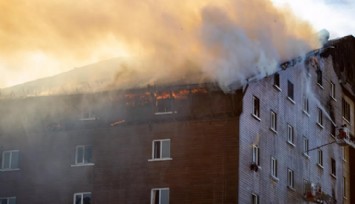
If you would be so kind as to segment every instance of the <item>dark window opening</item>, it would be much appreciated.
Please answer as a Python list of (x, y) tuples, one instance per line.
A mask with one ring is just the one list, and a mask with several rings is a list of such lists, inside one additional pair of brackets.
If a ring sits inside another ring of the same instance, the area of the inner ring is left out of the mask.
[(319, 69), (318, 68), (316, 72), (317, 74), (317, 83), (322, 86), (323, 85), (322, 80), (322, 71)]
[(288, 81), (288, 97), (293, 100), (294, 100), (294, 86), (292, 82)]
[(336, 163), (335, 159), (331, 158), (331, 174), (335, 176), (336, 174)]
[(260, 118), (260, 102), (259, 98), (258, 98), (254, 96), (253, 99), (253, 115), (259, 118)]
[(279, 89), (280, 87), (280, 76), (277, 72), (274, 76), (274, 86), (278, 87)]

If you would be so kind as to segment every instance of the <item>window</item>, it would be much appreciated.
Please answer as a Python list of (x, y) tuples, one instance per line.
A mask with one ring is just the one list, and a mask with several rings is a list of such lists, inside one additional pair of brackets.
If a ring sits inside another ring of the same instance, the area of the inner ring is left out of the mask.
[(171, 159), (170, 154), (170, 139), (164, 139), (162, 140), (153, 140), (152, 147), (152, 158), (153, 160), (166, 159)]
[(294, 100), (294, 87), (293, 82), (292, 84), (289, 80), (288, 83), (288, 98), (292, 100), (293, 102)]
[(335, 159), (331, 158), (331, 174), (334, 176), (336, 176), (336, 163)]
[(342, 112), (343, 118), (349, 122), (351, 122), (350, 119), (350, 105), (343, 97), (342, 102)]
[(151, 204), (169, 204), (169, 188), (155, 188), (151, 190)]
[(271, 127), (270, 128), (275, 131), (277, 131), (277, 114), (275, 112), (271, 111)]
[(307, 97), (305, 95), (303, 98), (303, 110), (305, 113), (309, 113), (309, 101)]
[(330, 82), (330, 95), (334, 100), (335, 98), (335, 84), (332, 82)]
[(275, 87), (280, 90), (280, 76), (277, 72), (274, 76), (274, 85), (273, 83), (274, 87)]
[(252, 204), (259, 204), (260, 203), (259, 198), (259, 196), (257, 194), (253, 193), (252, 196)]
[(15, 170), (19, 169), (19, 150), (11, 150), (9, 151), (4, 151), (2, 154), (2, 170)]
[(290, 125), (288, 123), (288, 143), (292, 144), (293, 146), (294, 144), (294, 128)]
[(334, 137), (336, 136), (336, 126), (333, 124), (331, 124), (331, 136)]
[(0, 204), (16, 204), (16, 197), (8, 197), (6, 198), (0, 198)]
[(172, 114), (173, 112), (173, 99), (171, 98), (166, 98), (158, 99), (157, 97), (156, 102), (156, 113), (154, 114)]
[(321, 167), (323, 167), (323, 153), (321, 149), (319, 149), (318, 152), (318, 163), (317, 164)]
[(74, 195), (73, 204), (91, 204), (92, 202), (91, 196), (91, 192), (84, 192), (80, 193), (75, 193)]
[(80, 145), (76, 147), (75, 164), (78, 165), (92, 164), (92, 146), (90, 145)]
[(308, 156), (309, 146), (309, 139), (305, 137), (303, 137), (303, 150), (305, 155)]
[(256, 116), (254, 117), (260, 118), (260, 102), (259, 98), (258, 98), (254, 96), (253, 97), (253, 116)]
[(347, 182), (346, 177), (343, 177), (343, 197), (346, 198), (347, 196)]
[(322, 71), (319, 69), (316, 70), (317, 78), (317, 84), (321, 86), (323, 85), (322, 80)]
[(294, 171), (290, 169), (288, 169), (287, 174), (287, 186), (293, 189), (294, 189)]
[(318, 111), (317, 124), (321, 126), (322, 128), (323, 126), (323, 112), (318, 106)]
[(277, 168), (278, 170), (277, 158), (276, 160), (273, 156), (271, 159), (271, 175), (276, 178), (278, 177), (278, 173)]
[(258, 166), (260, 166), (260, 150), (258, 146), (254, 145), (253, 144), (253, 149), (252, 162), (256, 164)]

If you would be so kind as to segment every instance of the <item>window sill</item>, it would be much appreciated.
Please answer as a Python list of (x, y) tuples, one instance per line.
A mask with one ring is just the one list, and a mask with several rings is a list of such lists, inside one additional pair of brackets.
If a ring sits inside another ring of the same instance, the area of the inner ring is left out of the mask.
[(155, 159), (151, 159), (147, 160), (150, 162), (155, 161), (169, 161), (173, 159), (171, 158), (159, 158)]
[(278, 133), (275, 129), (271, 128), (269, 128), (270, 130), (271, 131), (276, 134)]
[(18, 171), (21, 169), (17, 168), (13, 168), (15, 169), (0, 169), (0, 172), (5, 172), (14, 171)]
[(296, 104), (296, 103), (292, 98), (288, 97), (287, 98), (292, 104)]
[(81, 118), (78, 120), (83, 121), (93, 121), (99, 119), (95, 117), (89, 117), (87, 118)]
[(321, 164), (317, 163), (317, 165), (319, 168), (323, 170), (324, 168)]
[(164, 112), (156, 112), (153, 114), (158, 115), (166, 115), (175, 114), (178, 112), (176, 111), (168, 111)]
[(321, 127), (319, 128), (324, 129), (324, 126), (318, 122), (317, 123), (318, 127)]
[(271, 174), (271, 179), (276, 182), (280, 181), (278, 180), (280, 179), (276, 177), (272, 175)]
[(310, 159), (310, 156), (306, 153), (304, 151), (303, 155), (305, 158)]
[(287, 141), (287, 142), (290, 146), (295, 147), (295, 144), (290, 141)]
[(272, 86), (278, 91), (281, 92), (282, 90), (279, 86), (275, 85)]
[(333, 101), (337, 102), (337, 99), (335, 97), (331, 96), (330, 96)]
[(349, 122), (343, 115), (342, 119), (347, 123), (350, 124), (350, 120)]
[(303, 110), (302, 110), (305, 115), (309, 117), (310, 117), (310, 115), (307, 111)]
[(317, 84), (320, 88), (324, 90), (324, 89), (323, 85), (322, 85), (318, 83)]
[(336, 179), (336, 175), (335, 175), (331, 173), (330, 176), (334, 179)]
[(261, 121), (260, 117), (256, 116), (258, 115), (252, 114), (251, 114), (256, 120)]
[(297, 190), (295, 188), (288, 185), (287, 188), (290, 190), (295, 192)]
[(82, 164), (72, 164), (71, 167), (78, 167), (89, 166), (93, 166), (96, 164), (92, 163), (86, 163)]

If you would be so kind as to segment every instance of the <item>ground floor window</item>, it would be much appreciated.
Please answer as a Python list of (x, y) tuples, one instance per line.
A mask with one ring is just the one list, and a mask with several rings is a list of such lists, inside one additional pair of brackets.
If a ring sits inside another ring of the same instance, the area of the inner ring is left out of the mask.
[(151, 204), (169, 204), (169, 188), (155, 188), (151, 190)]

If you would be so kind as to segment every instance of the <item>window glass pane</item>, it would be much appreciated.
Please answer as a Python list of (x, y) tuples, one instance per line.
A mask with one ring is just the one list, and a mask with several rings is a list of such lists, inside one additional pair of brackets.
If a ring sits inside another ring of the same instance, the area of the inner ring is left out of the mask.
[(82, 198), (82, 194), (77, 194), (75, 197), (75, 204), (83, 204), (81, 202)]
[(91, 204), (91, 193), (85, 193), (87, 194), (83, 194), (83, 204)]
[(164, 141), (162, 141), (162, 158), (170, 158), (170, 141), (168, 140)]
[(86, 146), (85, 148), (85, 152), (84, 156), (85, 154), (84, 161), (86, 163), (91, 163), (92, 161), (92, 146)]
[(151, 204), (159, 204), (160, 192), (159, 190), (154, 190), (152, 194), (152, 200)]
[(14, 151), (13, 153), (12, 151), (11, 160), (11, 168), (13, 169), (18, 168), (19, 160), (19, 153), (18, 151)]
[(9, 204), (16, 204), (16, 198), (9, 198)]
[(154, 144), (154, 158), (160, 158), (161, 157), (160, 152), (160, 141), (155, 141)]
[(161, 190), (161, 203), (159, 204), (169, 204), (169, 190), (165, 189), (167, 190)]
[(4, 152), (3, 155), (3, 164), (2, 162), (3, 166), (1, 166), (5, 169), (11, 168), (10, 167), (10, 152)]
[(0, 204), (7, 204), (7, 199), (0, 199)]
[(83, 147), (77, 147), (76, 163), (83, 163), (83, 155), (84, 157)]

